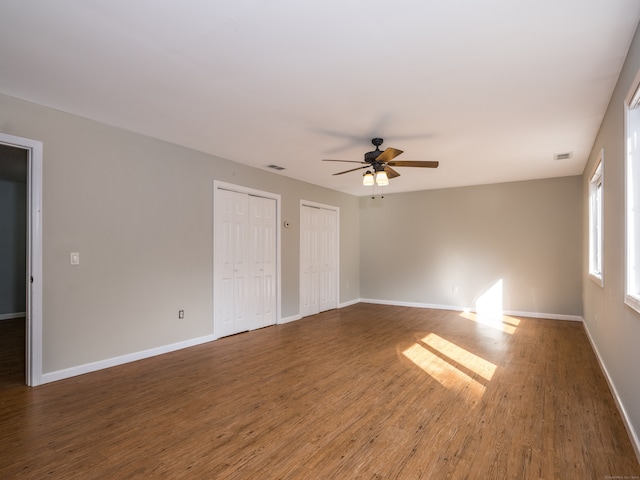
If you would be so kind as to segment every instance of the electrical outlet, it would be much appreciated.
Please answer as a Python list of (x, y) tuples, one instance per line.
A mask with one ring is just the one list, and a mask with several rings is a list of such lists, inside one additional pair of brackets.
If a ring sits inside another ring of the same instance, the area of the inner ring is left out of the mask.
[(452, 293), (456, 294), (459, 293), (459, 290), (457, 285), (453, 285), (455, 286), (452, 286)]
[(179, 319), (184, 319), (184, 310), (179, 310), (179, 311), (178, 315)]

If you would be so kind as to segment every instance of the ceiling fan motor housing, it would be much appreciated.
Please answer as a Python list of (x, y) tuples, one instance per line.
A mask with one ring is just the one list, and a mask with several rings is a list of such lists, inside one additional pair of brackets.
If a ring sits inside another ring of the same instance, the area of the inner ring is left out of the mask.
[(376, 150), (369, 152), (365, 153), (364, 157), (364, 161), (369, 163), (373, 163), (376, 159), (376, 158), (383, 152), (377, 149)]
[(379, 146), (383, 143), (383, 139), (382, 138), (378, 138), (376, 137), (371, 140), (372, 144), (377, 148), (373, 151), (365, 153), (364, 157), (364, 161), (370, 163), (374, 164), (373, 163), (376, 159), (382, 152), (379, 148)]

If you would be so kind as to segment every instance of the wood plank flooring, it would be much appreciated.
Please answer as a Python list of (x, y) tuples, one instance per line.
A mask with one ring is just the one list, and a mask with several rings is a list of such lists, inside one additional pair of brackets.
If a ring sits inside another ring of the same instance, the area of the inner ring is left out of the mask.
[(188, 479), (583, 479), (640, 478), (640, 466), (581, 323), (506, 317), (496, 322), (457, 312), (360, 304), (286, 324), (245, 333), (177, 352), (33, 388), (11, 381), (0, 382), (0, 479), (108, 479), (153, 478)]

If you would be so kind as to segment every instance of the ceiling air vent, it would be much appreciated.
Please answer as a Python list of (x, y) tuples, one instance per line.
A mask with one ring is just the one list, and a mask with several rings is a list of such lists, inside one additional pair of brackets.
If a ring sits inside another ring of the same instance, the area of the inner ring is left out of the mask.
[(271, 164), (269, 165), (267, 165), (264, 167), (280, 171), (285, 169), (286, 168), (277, 165)]
[(566, 160), (572, 158), (572, 152), (568, 152), (564, 153), (555, 154), (553, 159), (557, 161), (562, 160)]

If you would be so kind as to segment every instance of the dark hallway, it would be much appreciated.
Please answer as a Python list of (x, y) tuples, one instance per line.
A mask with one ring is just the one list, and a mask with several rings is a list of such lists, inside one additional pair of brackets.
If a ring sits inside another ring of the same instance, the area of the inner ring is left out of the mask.
[(17, 318), (13, 319), (0, 320), (0, 385), (6, 386), (11, 385), (24, 385), (25, 381), (25, 318)]

